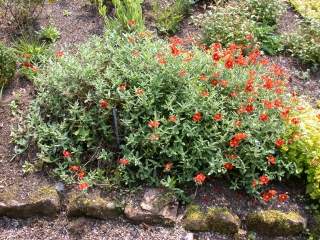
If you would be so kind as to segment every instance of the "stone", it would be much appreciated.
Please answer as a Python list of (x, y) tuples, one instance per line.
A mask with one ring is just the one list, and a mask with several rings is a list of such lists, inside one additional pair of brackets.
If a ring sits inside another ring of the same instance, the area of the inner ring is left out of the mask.
[(168, 191), (162, 188), (147, 188), (145, 192), (142, 201), (140, 205), (142, 209), (149, 211), (153, 213), (158, 213), (160, 212), (169, 205), (174, 203), (177, 201), (175, 197), (174, 193)]
[(201, 210), (201, 206), (192, 204), (192, 205), (188, 206), (186, 212), (185, 219), (184, 217), (183, 224), (185, 229), (191, 231), (199, 231), (197, 232), (210, 231), (226, 234), (234, 234), (238, 232), (240, 227), (240, 220), (238, 216), (232, 213), (226, 208), (219, 208), (215, 207), (209, 208), (207, 211)]
[(301, 233), (305, 230), (306, 226), (306, 219), (299, 214), (295, 212), (283, 212), (276, 210), (266, 210), (264, 211), (254, 212), (248, 214), (245, 221), (248, 229), (255, 232), (269, 236), (286, 236), (297, 235)]
[(190, 232), (186, 233), (185, 233), (180, 240), (193, 240), (194, 238), (194, 234)]
[(127, 219), (128, 219), (135, 223), (159, 224), (168, 225), (166, 226), (171, 226), (175, 224), (175, 217), (173, 213), (172, 215), (172, 212), (176, 212), (178, 210), (172, 210), (168, 209), (171, 207), (167, 206), (162, 211), (158, 213), (154, 213), (143, 209), (139, 206), (135, 206), (132, 204), (127, 204), (124, 210), (124, 213)]
[(209, 231), (210, 228), (207, 219), (207, 214), (203, 211), (201, 210), (200, 206), (192, 204), (187, 207), (185, 216), (183, 220), (183, 226), (186, 230), (191, 231), (202, 232)]
[(209, 208), (208, 210), (207, 217), (207, 221), (212, 231), (225, 234), (234, 234), (238, 232), (240, 228), (240, 220), (238, 216), (234, 214), (229, 210), (225, 208), (221, 208), (215, 207), (217, 208)]
[(43, 186), (35, 191), (30, 193), (26, 199), (21, 200), (19, 196), (11, 192), (10, 194), (5, 194), (1, 195), (0, 200), (0, 216), (4, 216), (16, 218), (26, 218), (36, 216), (55, 216), (59, 212), (60, 208), (60, 199), (58, 194), (55, 188), (51, 186)]
[(67, 217), (90, 217), (100, 219), (107, 219), (114, 218), (118, 216), (122, 213), (122, 208), (115, 201), (108, 198), (102, 198), (99, 194), (95, 193), (86, 194), (84, 193), (73, 193), (68, 194), (67, 201)]

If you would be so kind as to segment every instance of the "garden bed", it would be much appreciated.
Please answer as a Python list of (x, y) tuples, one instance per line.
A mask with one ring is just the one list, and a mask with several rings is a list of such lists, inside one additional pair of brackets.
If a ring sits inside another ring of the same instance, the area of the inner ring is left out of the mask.
[[(73, 187), (62, 184), (50, 176), (50, 171), (46, 166), (41, 173), (24, 174), (21, 167), (25, 159), (31, 162), (36, 158), (36, 149), (31, 149), (25, 156), (13, 158), (13, 148), (10, 137), (11, 127), (21, 121), (20, 117), (12, 115), (12, 110), (18, 106), (22, 111), (26, 111), (30, 102), (35, 95), (33, 84), (21, 76), (17, 75), (14, 80), (4, 91), (0, 105), (0, 170), (1, 174), (0, 187), (0, 194), (10, 191), (16, 191), (22, 200), (27, 198), (29, 194), (42, 186), (55, 186), (60, 192), (62, 206), (56, 218), (48, 218), (34, 217), (27, 219), (13, 219), (5, 217), (0, 217), (0, 239), (130, 239), (183, 239), (188, 240), (193, 239), (234, 239), (231, 235), (224, 235), (212, 232), (191, 233), (183, 228), (180, 221), (173, 227), (155, 226), (143, 223), (133, 224), (123, 216), (112, 220), (96, 220), (82, 217), (69, 219), (67, 211), (67, 195)], [(300, 213), (312, 227), (314, 222), (311, 212), (305, 208), (310, 203), (305, 194), (305, 182), (295, 178), (279, 183), (274, 183), (270, 187), (281, 193), (289, 194), (289, 199), (283, 203), (276, 202), (263, 203), (255, 200), (243, 191), (234, 191), (229, 189), (225, 179), (210, 177), (205, 185), (199, 187), (189, 186), (184, 189), (189, 197), (196, 192), (196, 196), (192, 202), (199, 205), (205, 209), (212, 206), (227, 208), (239, 216), (241, 220), (245, 219), (249, 212), (274, 209), (286, 212), (292, 211)], [(55, 25), (61, 33), (60, 38), (54, 47), (57, 51), (63, 49), (70, 52), (75, 52), (77, 44), (84, 42), (92, 36), (102, 34), (103, 23), (96, 10), (84, 2), (74, 1), (58, 1), (57, 3), (47, 4), (37, 24), (41, 26), (50, 23)], [(310, 101), (315, 105), (320, 95), (320, 70), (315, 71), (307, 81), (303, 80), (298, 76), (297, 71), (306, 71), (308, 65), (302, 64), (296, 59), (290, 56), (279, 55), (270, 57), (271, 61), (281, 65), (290, 76), (290, 86), (300, 93), (310, 97)], [(199, 28), (192, 24), (191, 17), (206, 11), (205, 3), (200, 1), (180, 24), (181, 28), (176, 34), (182, 37), (199, 34)], [(301, 18), (289, 7), (282, 17), (277, 30), (283, 34), (295, 29), (295, 21)], [(123, 189), (104, 194), (110, 196), (121, 196), (127, 201), (136, 193), (130, 189)], [(151, 3), (146, 1), (144, 14), (151, 17), (146, 21), (151, 30), (156, 30), (152, 15)], [(12, 37), (10, 27), (0, 26), (0, 39), (10, 44)], [(307, 239), (306, 233), (302, 233), (292, 237), (280, 237), (276, 239)], [(184, 215), (187, 205), (181, 204), (178, 211), (181, 219)], [(274, 239), (266, 236), (257, 235), (255, 239)], [(142, 186), (139, 192), (141, 196), (146, 187)], [(132, 198), (135, 204), (139, 203), (138, 198)], [(252, 233), (248, 231), (249, 235), (245, 235), (245, 240)], [(158, 37), (167, 38), (162, 33)], [(245, 228), (244, 224), (240, 225)]]

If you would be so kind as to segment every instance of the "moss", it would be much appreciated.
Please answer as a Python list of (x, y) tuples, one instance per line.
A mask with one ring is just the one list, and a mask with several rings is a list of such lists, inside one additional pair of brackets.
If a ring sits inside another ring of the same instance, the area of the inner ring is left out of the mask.
[(236, 233), (239, 231), (240, 224), (240, 220), (238, 216), (234, 214), (231, 213), (228, 209), (224, 208), (209, 208), (208, 211), (208, 220), (210, 227), (210, 229), (216, 232), (227, 234)]
[(29, 198), (31, 200), (29, 201), (35, 202), (48, 199), (59, 199), (58, 193), (57, 192), (55, 188), (51, 186), (46, 186), (39, 188), (36, 192), (32, 193)]
[(209, 231), (209, 226), (207, 220), (207, 214), (199, 208), (201, 207), (197, 205), (189, 205), (187, 208), (186, 213), (183, 224), (185, 229), (187, 230), (194, 231)]
[(292, 212), (285, 213), (277, 210), (270, 210), (266, 211), (262, 211), (249, 214), (246, 219), (247, 223), (248, 229), (262, 233), (266, 235), (284, 235), (282, 236), (294, 235), (300, 233), (304, 230), (306, 223), (304, 218), (300, 215), (298, 213)]

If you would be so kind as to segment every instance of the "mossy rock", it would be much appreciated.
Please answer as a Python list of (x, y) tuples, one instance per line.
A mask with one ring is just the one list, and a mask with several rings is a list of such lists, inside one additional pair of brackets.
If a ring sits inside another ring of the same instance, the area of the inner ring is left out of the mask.
[(267, 210), (265, 211), (261, 211), (248, 214), (246, 218), (246, 222), (248, 230), (260, 233), (264, 235), (271, 236), (286, 236), (297, 235), (301, 233), (305, 230), (306, 226), (306, 220), (299, 214), (295, 212), (283, 212), (276, 210)]
[(17, 193), (12, 192), (7, 194), (2, 194), (0, 201), (0, 216), (5, 216), (17, 218), (24, 218), (36, 216), (55, 216), (59, 212), (60, 208), (60, 199), (58, 194), (55, 188), (51, 186), (44, 186), (29, 194), (29, 197), (22, 201)]
[(207, 211), (201, 210), (201, 207), (198, 205), (191, 205), (187, 208), (185, 217), (183, 223), (185, 229), (191, 231), (211, 231), (219, 233), (228, 234), (234, 234), (238, 232), (240, 227), (240, 220), (238, 216), (232, 213), (228, 209), (224, 208), (219, 208), (213, 207), (208, 209)]
[(238, 216), (232, 213), (228, 209), (224, 208), (209, 208), (207, 215), (207, 220), (210, 226), (210, 229), (213, 231), (226, 234), (233, 234), (238, 232), (240, 227), (240, 220)]
[(122, 213), (122, 209), (120, 205), (116, 203), (116, 201), (107, 198), (103, 198), (96, 194), (75, 193), (71, 193), (68, 197), (67, 210), (67, 215), (70, 217), (79, 217), (83, 216), (96, 218), (101, 219), (105, 219), (114, 218), (118, 216)]
[(195, 231), (200, 232), (209, 231), (210, 229), (209, 224), (207, 220), (207, 216), (206, 212), (202, 211), (200, 207), (200, 206), (192, 204), (187, 207), (186, 213), (183, 221), (183, 225), (186, 230), (191, 231)]

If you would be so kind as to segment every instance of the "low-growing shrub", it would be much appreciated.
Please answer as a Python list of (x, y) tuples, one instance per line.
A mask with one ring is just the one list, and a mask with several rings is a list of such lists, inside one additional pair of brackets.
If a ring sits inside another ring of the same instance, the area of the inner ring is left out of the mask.
[(302, 62), (310, 64), (319, 65), (320, 63), (320, 23), (316, 21), (305, 21), (300, 24), (296, 31), (288, 35), (287, 40), (287, 47), (289, 52), (294, 56), (300, 59)]
[(315, 19), (320, 20), (320, 1), (316, 0), (289, 0), (289, 1), (298, 12), (304, 17), (310, 19)]
[(209, 45), (215, 42), (219, 42), (225, 46), (231, 43), (244, 44), (242, 45), (252, 44), (252, 43), (260, 46), (262, 50), (271, 55), (275, 55), (283, 50), (283, 41), (281, 37), (275, 33), (275, 27), (267, 25), (264, 23), (258, 23), (251, 18), (246, 5), (231, 4), (225, 7), (217, 7), (205, 15), (201, 15), (194, 20), (196, 24), (202, 27), (203, 31), (204, 42)]
[(248, 12), (247, 13), (248, 17), (264, 25), (272, 26), (276, 24), (280, 16), (283, 12), (284, 8), (283, 2), (280, 0), (245, 0), (244, 3), (242, 11)]
[(188, 0), (179, 0), (175, 1), (170, 5), (164, 8), (160, 6), (160, 4), (158, 0), (154, 0), (152, 5), (153, 7), (153, 13), (158, 31), (162, 33), (169, 34), (173, 34), (179, 30), (179, 26), (185, 16), (188, 12), (191, 5), (191, 2)]
[(172, 38), (170, 43), (156, 39), (146, 33), (120, 35), (112, 31), (107, 31), (104, 39), (96, 38), (82, 47), (76, 55), (66, 55), (56, 61), (51, 61), (45, 69), (39, 73), (35, 80), (37, 95), (31, 106), (30, 112), (14, 133), (17, 153), (24, 151), (29, 144), (33, 143), (37, 147), (39, 160), (56, 166), (55, 174), (69, 183), (80, 182), (79, 189), (86, 189), (89, 185), (98, 184), (104, 185), (120, 181), (127, 184), (145, 183), (151, 185), (162, 185), (178, 188), (192, 182), (202, 185), (208, 176), (227, 176), (233, 189), (245, 188), (248, 192), (257, 196), (259, 192), (266, 188), (271, 180), (280, 180), (294, 170), (294, 164), (286, 161), (281, 157), (279, 150), (285, 142), (281, 137), (286, 129), (285, 118), (289, 117), (288, 102), (285, 97), (286, 87), (286, 80), (281, 67), (269, 64), (267, 60), (261, 57), (259, 50), (254, 49), (245, 56), (241, 54), (242, 47), (234, 44), (225, 50), (218, 44), (214, 44), (211, 49), (201, 48), (194, 46), (185, 50), (182, 39)]
[(288, 161), (295, 162), (297, 166), (298, 173), (306, 175), (307, 183), (307, 192), (313, 200), (314, 200), (320, 205), (320, 132), (320, 111), (313, 108), (305, 101), (300, 100), (300, 104), (296, 106), (296, 113), (294, 117), (299, 124), (297, 125), (289, 125), (287, 133), (288, 144), (283, 147), (284, 156), (288, 157)]
[(53, 25), (49, 25), (45, 27), (42, 27), (40, 31), (38, 32), (39, 38), (40, 40), (45, 41), (49, 43), (53, 43), (57, 41), (60, 37), (60, 33), (58, 29), (54, 26)]
[(16, 69), (16, 59), (13, 51), (0, 42), (0, 90), (12, 79), (15, 73)]

